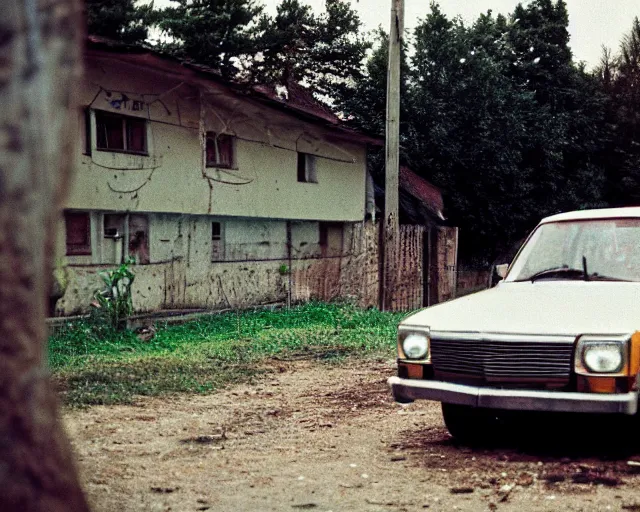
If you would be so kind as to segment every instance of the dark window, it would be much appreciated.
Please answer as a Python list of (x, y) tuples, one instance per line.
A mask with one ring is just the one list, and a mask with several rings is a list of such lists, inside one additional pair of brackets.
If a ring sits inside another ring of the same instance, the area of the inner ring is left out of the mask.
[(91, 155), (91, 111), (89, 107), (85, 107), (83, 110), (83, 119), (85, 131), (84, 138), (84, 155)]
[(128, 249), (129, 255), (134, 258), (137, 264), (146, 264), (150, 263), (148, 227), (148, 218), (146, 215), (132, 214), (129, 217), (128, 229), (129, 227), (129, 245)]
[(125, 214), (104, 214), (103, 218), (103, 222), (104, 238), (122, 238), (124, 235), (124, 228)]
[(221, 224), (218, 222), (213, 222), (212, 225), (212, 240), (216, 240), (217, 241), (221, 240)]
[(146, 121), (143, 119), (96, 111), (96, 127), (97, 135), (96, 140), (98, 149), (112, 151), (130, 152), (140, 154), (147, 154), (146, 127)]
[(64, 216), (65, 220), (66, 242), (66, 255), (91, 255), (90, 219), (89, 213), (85, 212), (65, 212)]
[(212, 222), (212, 261), (219, 261), (224, 260), (224, 245), (222, 225), (220, 222)]
[[(115, 214), (104, 214), (103, 219), (103, 228), (104, 238), (110, 239), (123, 240), (123, 248), (127, 243), (126, 238), (128, 229), (128, 246), (124, 254), (134, 258), (136, 264), (148, 264), (150, 261), (148, 229), (148, 216), (140, 214), (125, 214), (117, 213)], [(115, 261), (115, 263), (120, 263), (120, 261)]]
[(298, 182), (306, 182), (306, 158), (304, 153), (297, 153), (297, 178)]
[(324, 222), (320, 222), (319, 225), (319, 244), (321, 248), (326, 248), (328, 244), (328, 235), (329, 227), (328, 223)]
[(337, 256), (343, 253), (343, 224), (334, 222), (319, 222), (319, 246), (322, 256)]
[(207, 167), (233, 168), (235, 164), (235, 141), (233, 136), (226, 134), (218, 134), (208, 131), (206, 143), (206, 163)]
[(146, 124), (144, 120), (129, 118), (125, 120), (125, 124), (127, 136), (127, 150), (140, 153), (146, 152)]
[(298, 182), (317, 183), (316, 166), (316, 159), (314, 155), (299, 152), (297, 155), (297, 176)]

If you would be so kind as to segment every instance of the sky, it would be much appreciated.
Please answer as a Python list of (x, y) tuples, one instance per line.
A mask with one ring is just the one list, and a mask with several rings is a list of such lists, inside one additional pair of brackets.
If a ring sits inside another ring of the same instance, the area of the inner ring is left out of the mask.
[[(571, 47), (576, 61), (584, 61), (591, 67), (596, 66), (600, 58), (602, 44), (617, 51), (622, 35), (630, 30), (633, 18), (640, 15), (640, 0), (566, 0), (570, 17)], [(439, 0), (440, 7), (449, 17), (460, 16), (466, 22), (472, 23), (479, 14), (491, 9), (495, 14), (499, 13), (508, 14), (514, 10), (519, 0)], [(358, 12), (366, 30), (372, 30), (381, 25), (388, 31), (389, 24), (391, 0), (350, 0)], [(410, 29), (416, 26), (419, 19), (424, 17), (429, 9), (429, 0), (405, 0), (405, 28)], [(274, 13), (279, 0), (262, 0), (268, 12)], [(323, 9), (324, 0), (306, 0), (318, 13)]]

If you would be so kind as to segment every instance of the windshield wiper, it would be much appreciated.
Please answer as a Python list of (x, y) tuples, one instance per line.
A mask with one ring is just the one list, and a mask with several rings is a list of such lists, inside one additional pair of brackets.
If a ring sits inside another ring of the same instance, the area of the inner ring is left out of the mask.
[(630, 282), (630, 280), (610, 276), (602, 275), (596, 272), (589, 274), (583, 264), (583, 269), (571, 268), (565, 266), (546, 269), (538, 272), (527, 278), (516, 280), (516, 282), (520, 282), (529, 281), (533, 282), (539, 279), (543, 279), (557, 277), (561, 279), (581, 279), (587, 281), (593, 280), (600, 281), (609, 281)]
[(579, 278), (584, 279), (584, 269), (580, 269), (570, 268), (566, 266), (556, 267), (543, 270), (538, 272), (527, 278), (518, 280), (519, 281), (529, 281), (533, 282), (539, 279), (549, 278), (555, 276), (560, 276), (564, 279), (575, 278)]

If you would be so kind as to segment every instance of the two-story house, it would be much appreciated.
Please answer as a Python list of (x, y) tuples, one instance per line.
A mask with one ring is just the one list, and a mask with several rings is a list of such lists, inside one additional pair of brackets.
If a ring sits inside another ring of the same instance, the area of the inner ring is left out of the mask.
[(85, 72), (81, 91), (76, 169), (64, 215), (58, 250), (66, 259), (66, 291), (55, 307), (58, 314), (71, 314), (87, 310), (95, 291), (102, 285), (97, 271), (117, 265), (128, 256), (135, 258), (134, 308), (139, 311), (184, 307), (205, 308), (249, 305), (326, 295), (327, 275), (335, 273), (333, 295), (357, 293), (367, 285), (362, 263), (366, 191), (366, 145), (381, 142), (344, 127), (334, 115), (311, 100), (304, 88), (271, 90), (228, 83), (209, 70), (172, 59), (145, 48), (124, 46), (93, 37), (87, 41)]

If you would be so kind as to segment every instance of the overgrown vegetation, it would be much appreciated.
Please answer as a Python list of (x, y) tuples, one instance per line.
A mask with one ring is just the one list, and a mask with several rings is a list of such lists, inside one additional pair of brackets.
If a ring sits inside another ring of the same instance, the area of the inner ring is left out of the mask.
[(133, 312), (132, 295), (131, 291), (135, 276), (129, 266), (135, 261), (129, 258), (116, 269), (99, 272), (104, 284), (104, 288), (95, 292), (91, 310), (91, 323), (95, 329), (122, 330), (126, 327), (126, 320)]
[(322, 359), (354, 355), (360, 356), (382, 354), (391, 358), (395, 347), (395, 329), (403, 314), (384, 313), (376, 310), (362, 310), (350, 305), (312, 303), (287, 310), (253, 311), (216, 315), (179, 325), (159, 325), (155, 336), (147, 342), (139, 340), (133, 332), (97, 329), (87, 322), (70, 323), (50, 337), (49, 344), (49, 359), (52, 372), (66, 403), (76, 405), (131, 403), (137, 395), (152, 396), (179, 392), (206, 393), (232, 382), (243, 382), (260, 372), (260, 363), (271, 357), (297, 357), (301, 355)]

